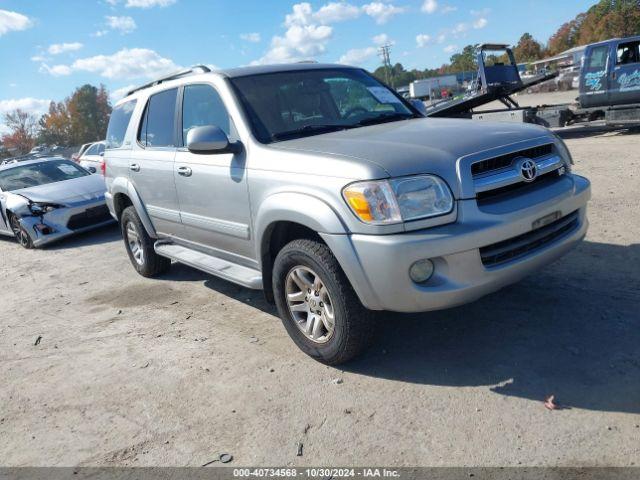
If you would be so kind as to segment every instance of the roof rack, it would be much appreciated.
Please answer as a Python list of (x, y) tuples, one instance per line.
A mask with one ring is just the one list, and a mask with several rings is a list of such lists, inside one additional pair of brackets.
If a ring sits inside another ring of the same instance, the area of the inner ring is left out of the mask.
[(211, 72), (210, 68), (204, 65), (195, 65), (186, 69), (175, 72), (163, 77), (161, 77), (141, 86), (135, 88), (127, 92), (126, 97), (136, 92), (153, 86), (158, 85), (164, 82), (181, 78), (187, 76), (200, 73), (206, 73)]

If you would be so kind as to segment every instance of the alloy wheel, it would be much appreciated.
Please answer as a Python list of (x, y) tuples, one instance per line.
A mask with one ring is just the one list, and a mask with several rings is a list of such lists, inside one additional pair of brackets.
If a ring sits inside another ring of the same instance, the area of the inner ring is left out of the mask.
[(127, 243), (133, 257), (137, 264), (142, 265), (144, 264), (144, 248), (141, 241), (139, 233), (136, 227), (132, 222), (128, 222), (126, 230), (127, 238)]
[(11, 218), (11, 227), (14, 233), (16, 239), (21, 246), (26, 247), (29, 245), (30, 240), (27, 234), (21, 226), (17, 217), (13, 216)]
[(292, 316), (299, 330), (310, 340), (316, 343), (326, 343), (333, 335), (335, 327), (335, 314), (333, 306), (328, 290), (318, 274), (306, 266), (296, 266), (287, 274), (285, 289), (287, 305)]

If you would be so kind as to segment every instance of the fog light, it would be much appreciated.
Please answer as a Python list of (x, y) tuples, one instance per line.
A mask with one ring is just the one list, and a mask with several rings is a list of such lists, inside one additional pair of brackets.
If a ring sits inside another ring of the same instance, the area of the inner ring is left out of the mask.
[(413, 282), (418, 283), (423, 283), (427, 281), (432, 275), (434, 271), (434, 266), (431, 260), (427, 259), (422, 259), (424, 260), (419, 260), (412, 264), (409, 270), (409, 275)]

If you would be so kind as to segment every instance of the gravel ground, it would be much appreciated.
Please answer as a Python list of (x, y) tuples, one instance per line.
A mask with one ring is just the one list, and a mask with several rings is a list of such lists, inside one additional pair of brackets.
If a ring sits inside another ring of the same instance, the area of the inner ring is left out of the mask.
[[(585, 242), (565, 258), (523, 281), (469, 305), (444, 312), (414, 315), (383, 314), (381, 336), (369, 354), (341, 369), (322, 366), (303, 355), (288, 338), (274, 311), (258, 294), (176, 264), (162, 279), (148, 280), (138, 276), (128, 262), (117, 227), (107, 228), (43, 250), (25, 251), (8, 239), (0, 239), (0, 464), (7, 466), (135, 465), (200, 466), (224, 452), (234, 455), (233, 465), (343, 465), (442, 466), (551, 465), (555, 466), (640, 465), (640, 156), (640, 134), (580, 132), (566, 134), (576, 162), (575, 171), (592, 179), (591, 227)], [(563, 409), (549, 411), (542, 401), (553, 394)], [(297, 442), (303, 443), (303, 456), (297, 456)]]

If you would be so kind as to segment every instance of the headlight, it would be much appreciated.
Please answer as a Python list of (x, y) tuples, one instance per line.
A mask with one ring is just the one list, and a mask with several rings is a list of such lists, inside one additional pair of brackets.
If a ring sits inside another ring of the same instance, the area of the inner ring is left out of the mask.
[(387, 180), (359, 182), (347, 186), (343, 191), (344, 198), (357, 217), (365, 223), (374, 224), (390, 224), (442, 215), (452, 212), (453, 207), (453, 197), (449, 188), (445, 182), (438, 177), (430, 175), (420, 175)]
[(570, 171), (571, 167), (574, 163), (573, 159), (569, 150), (565, 143), (560, 136), (554, 133), (555, 139), (555, 144), (561, 156), (564, 160), (568, 171)]
[(46, 203), (34, 203), (29, 203), (29, 208), (31, 212), (35, 215), (42, 215), (49, 212), (61, 207), (61, 205)]

